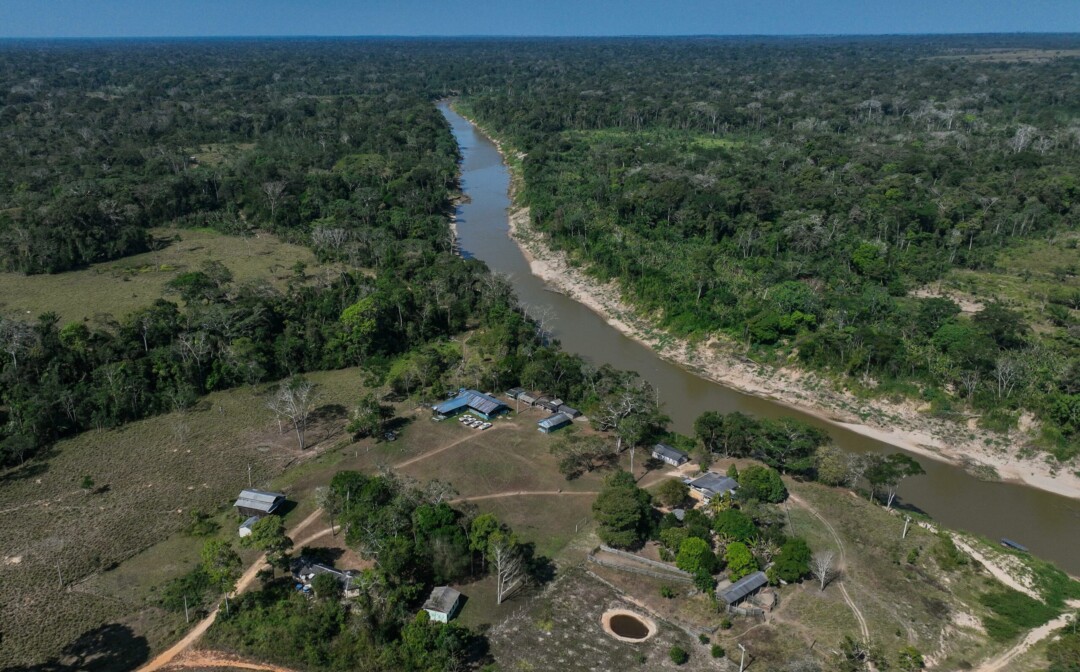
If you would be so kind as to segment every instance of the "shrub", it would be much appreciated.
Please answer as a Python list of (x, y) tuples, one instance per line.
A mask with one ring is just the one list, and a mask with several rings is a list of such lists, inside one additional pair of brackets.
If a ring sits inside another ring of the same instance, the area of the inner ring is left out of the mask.
[(1012, 638), (1021, 631), (1034, 628), (1048, 621), (1057, 615), (1057, 610), (1027, 595), (1011, 589), (1004, 589), (979, 595), (979, 601), (996, 615), (984, 619), (984, 624), (989, 635), (996, 641), (1005, 641)]
[(938, 564), (941, 569), (945, 571), (953, 571), (966, 564), (967, 564), (967, 556), (958, 549), (950, 536), (946, 533), (942, 532), (939, 536), (938, 540), (932, 548), (931, 551), (932, 556)]
[(669, 658), (677, 665), (684, 665), (689, 659), (689, 654), (683, 647), (676, 645), (669, 650)]
[(710, 650), (711, 656), (718, 659), (722, 658), (726, 655), (726, 651), (721, 645), (717, 644), (713, 644)]
[(702, 645), (707, 644), (711, 641), (710, 640), (709, 636), (701, 632), (698, 636), (699, 641)]
[(720, 624), (720, 628), (723, 630), (729, 630), (733, 627), (733, 623), (729, 617), (726, 616), (721, 619)]
[(675, 598), (676, 594), (673, 588), (669, 586), (665, 585), (660, 587), (660, 593), (661, 597), (668, 599)]

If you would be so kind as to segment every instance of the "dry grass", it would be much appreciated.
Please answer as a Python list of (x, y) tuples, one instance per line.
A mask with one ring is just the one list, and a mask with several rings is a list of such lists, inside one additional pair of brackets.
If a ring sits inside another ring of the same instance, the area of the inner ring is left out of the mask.
[(0, 313), (34, 317), (49, 311), (56, 312), (61, 318), (62, 323), (87, 320), (106, 315), (118, 318), (135, 310), (149, 305), (162, 296), (165, 284), (182, 272), (198, 269), (201, 263), (208, 260), (219, 260), (231, 270), (237, 283), (264, 279), (282, 289), (293, 276), (292, 267), (299, 261), (308, 265), (307, 276), (313, 278), (324, 272), (311, 251), (304, 247), (283, 242), (273, 235), (263, 232), (251, 237), (227, 236), (205, 229), (156, 229), (152, 231), (156, 239), (172, 240), (162, 249), (59, 274), (26, 276), (18, 273), (0, 273)]
[[(179, 626), (177, 618), (152, 607), (155, 587), (192, 567), (202, 542), (175, 534), (188, 522), (191, 509), (216, 511), (229, 507), (237, 491), (247, 486), (249, 464), (255, 485), (266, 485), (295, 461), (309, 459), (320, 446), (299, 456), (292, 435), (279, 435), (276, 423), (265, 406), (263, 392), (243, 389), (209, 395), (192, 411), (182, 416), (173, 414), (133, 423), (119, 430), (88, 432), (59, 444), (46, 461), (34, 462), (4, 475), (0, 495), (0, 610), (4, 615), (4, 645), (0, 653), (0, 668), (18, 662), (36, 662), (58, 653), (61, 646), (97, 625), (113, 622), (138, 622), (152, 647), (162, 644)], [(359, 394), (358, 375), (352, 370), (312, 374), (325, 392), (324, 403), (346, 405)], [(332, 421), (324, 427), (337, 427), (338, 436), (317, 427), (312, 436), (325, 447), (339, 438), (341, 421)], [(79, 488), (84, 476), (92, 476), (96, 491), (88, 493)], [(221, 533), (230, 539), (235, 530), (227, 523)], [(58, 564), (66, 585), (59, 586)], [(234, 514), (219, 517), (230, 524)]]

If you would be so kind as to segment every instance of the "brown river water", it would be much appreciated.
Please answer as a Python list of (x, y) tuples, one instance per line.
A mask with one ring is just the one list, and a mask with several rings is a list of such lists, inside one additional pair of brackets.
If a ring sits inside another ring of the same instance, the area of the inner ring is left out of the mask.
[[(462, 152), (461, 187), (470, 198), (457, 209), (457, 231), (463, 255), (484, 261), (492, 270), (510, 275), (520, 301), (531, 306), (549, 306), (554, 315), (551, 330), (566, 350), (580, 355), (597, 366), (606, 363), (618, 368), (637, 371), (657, 388), (666, 413), (672, 418), (674, 430), (690, 435), (694, 419), (705, 411), (740, 412), (762, 417), (791, 417), (825, 429), (840, 448), (854, 452), (897, 452), (898, 448), (858, 434), (764, 398), (755, 397), (705, 379), (661, 358), (651, 349), (623, 335), (594, 312), (569, 297), (549, 290), (541, 279), (532, 274), (525, 256), (508, 235), (509, 173), (494, 143), (444, 102), (438, 108), (447, 119)], [(1017, 484), (980, 481), (958, 467), (916, 455), (927, 475), (907, 480), (900, 486), (899, 505), (919, 509), (947, 527), (971, 531), (993, 539), (1008, 536), (1076, 576), (1080, 573), (1080, 501)]]

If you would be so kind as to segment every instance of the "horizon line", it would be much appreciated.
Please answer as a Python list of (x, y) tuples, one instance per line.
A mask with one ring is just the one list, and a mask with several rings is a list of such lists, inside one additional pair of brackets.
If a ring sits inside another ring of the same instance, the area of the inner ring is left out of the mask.
[(583, 34), (503, 34), (499, 33), (453, 34), (234, 34), (180, 35), (110, 35), (52, 36), (0, 35), (0, 41), (15, 41), (135, 40), (266, 39), (463, 39), (594, 39), (602, 38), (619, 39), (645, 39), (760, 38), (826, 38), (849, 37), (967, 37), (990, 36), (1071, 36), (1080, 37), (1080, 31), (985, 31), (979, 32), (860, 32), (814, 33), (685, 33), (659, 34), (637, 33)]

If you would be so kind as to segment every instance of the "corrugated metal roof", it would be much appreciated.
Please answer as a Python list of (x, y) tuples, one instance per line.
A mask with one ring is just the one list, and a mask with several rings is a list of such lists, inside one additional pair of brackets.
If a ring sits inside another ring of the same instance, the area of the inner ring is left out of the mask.
[(755, 591), (767, 584), (768, 580), (764, 572), (759, 571), (740, 579), (724, 590), (719, 594), (719, 598), (729, 605), (736, 603)]
[(688, 483), (691, 487), (700, 490), (706, 491), (712, 494), (719, 494), (735, 490), (739, 484), (732, 478), (718, 474), (714, 472), (709, 472)]
[(538, 427), (545, 429), (550, 429), (572, 422), (572, 419), (567, 415), (563, 413), (557, 413), (538, 422)]
[(284, 500), (285, 495), (281, 493), (270, 492), (257, 489), (245, 489), (241, 493), (233, 506), (263, 511), (268, 513), (272, 511)]
[(659, 443), (654, 448), (653, 455), (656, 455), (677, 461), (688, 460), (690, 455), (667, 444)]
[(433, 589), (429, 597), (423, 606), (423, 610), (429, 610), (449, 615), (455, 604), (461, 596), (460, 592), (448, 586), (440, 586)]
[(489, 415), (497, 411), (501, 408), (508, 408), (504, 403), (495, 398), (477, 391), (462, 389), (457, 397), (443, 402), (433, 407), (434, 411), (441, 414), (451, 413), (465, 406), (485, 415)]

